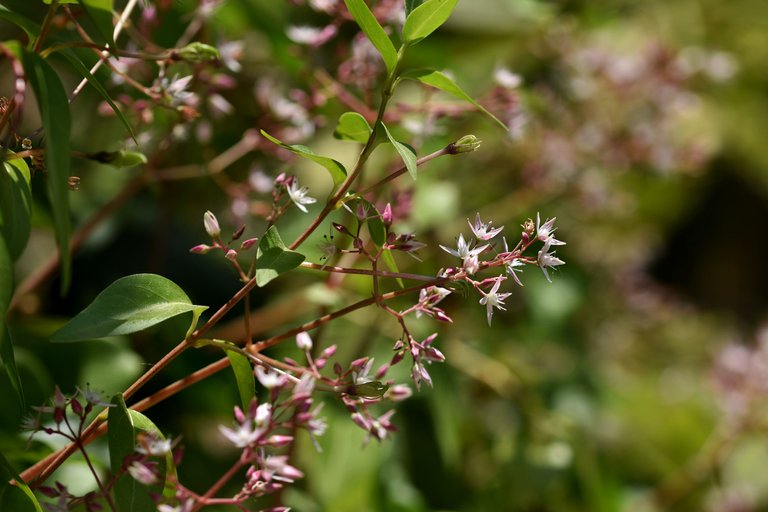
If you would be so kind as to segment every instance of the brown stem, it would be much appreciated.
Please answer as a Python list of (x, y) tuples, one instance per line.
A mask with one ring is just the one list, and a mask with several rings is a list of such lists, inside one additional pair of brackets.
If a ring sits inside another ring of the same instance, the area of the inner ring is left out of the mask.
[(41, 48), (44, 41), (47, 36), (49, 30), (54, 16), (59, 4), (59, 0), (53, 0), (50, 5), (48, 9), (35, 44), (33, 48), (33, 52), (39, 53)]

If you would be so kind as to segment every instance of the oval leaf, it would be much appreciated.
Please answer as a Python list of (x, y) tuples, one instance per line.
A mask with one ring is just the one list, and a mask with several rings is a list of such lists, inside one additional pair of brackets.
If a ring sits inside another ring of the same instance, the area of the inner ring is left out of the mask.
[(405, 8), (406, 16), (410, 15), (411, 12), (417, 7), (423, 3), (423, 0), (405, 0)]
[(363, 0), (344, 0), (347, 7), (350, 13), (358, 25), (382, 56), (388, 72), (392, 72), (396, 66), (397, 60), (397, 52), (391, 40)]
[(395, 148), (403, 161), (409, 173), (415, 181), (417, 177), (417, 161), (415, 153), (406, 145), (396, 140), (391, 134), (385, 125), (382, 122), (381, 124), (389, 140)]
[(29, 168), (23, 159), (18, 158), (4, 161), (0, 173), (0, 234), (4, 239), (7, 245), (7, 250), (11, 260), (15, 261), (21, 254), (27, 243), (30, 233), (31, 225), (30, 221), (32, 210), (31, 202), (30, 175)]
[(461, 89), (453, 80), (443, 73), (435, 70), (423, 69), (425, 70), (416, 70), (405, 73), (402, 77), (418, 81), (441, 90), (470, 103), (497, 123), (506, 130), (508, 130), (507, 126), (495, 116), (483, 107)]
[(362, 143), (366, 143), (371, 135), (372, 130), (367, 120), (361, 114), (354, 112), (346, 112), (340, 116), (337, 126), (334, 132), (334, 137), (338, 139), (352, 141)]
[(251, 403), (255, 396), (255, 381), (253, 369), (250, 362), (246, 356), (234, 350), (226, 350), (226, 354), (230, 362), (230, 365), (234, 373), (243, 411), (247, 411)]
[(411, 45), (417, 43), (428, 36), (448, 19), (457, 4), (458, 0), (427, 0), (417, 7), (413, 9), (407, 17), (403, 27), (403, 38), (404, 42)]
[(273, 137), (263, 130), (260, 130), (261, 134), (270, 141), (304, 158), (312, 161), (326, 168), (331, 175), (334, 185), (337, 186), (343, 182), (347, 176), (347, 171), (341, 163), (333, 159), (315, 154), (310, 148), (300, 145), (288, 145)]
[[(119, 394), (112, 398), (112, 405), (108, 413), (108, 440), (111, 470), (114, 475), (119, 475), (114, 486), (115, 501), (119, 512), (153, 512), (158, 509), (151, 495), (162, 493), (163, 481), (149, 486), (141, 484), (126, 471), (125, 458), (136, 452), (136, 436), (140, 433), (145, 433), (156, 439), (165, 439), (159, 430), (147, 417), (136, 411), (127, 409), (123, 396)], [(168, 466), (166, 457), (159, 460), (159, 474), (166, 475)]]
[(261, 287), (277, 277), (281, 274), (299, 266), (304, 260), (306, 256), (294, 251), (288, 250), (281, 239), (275, 226), (271, 226), (267, 232), (262, 238), (259, 244), (259, 254), (255, 266), (256, 270), (255, 274), (257, 285)]
[(50, 338), (55, 342), (64, 342), (88, 340), (140, 331), (177, 315), (188, 312), (193, 312), (193, 328), (200, 313), (205, 310), (206, 306), (193, 305), (183, 290), (170, 280), (154, 274), (138, 274), (118, 279), (98, 295), (93, 302)]

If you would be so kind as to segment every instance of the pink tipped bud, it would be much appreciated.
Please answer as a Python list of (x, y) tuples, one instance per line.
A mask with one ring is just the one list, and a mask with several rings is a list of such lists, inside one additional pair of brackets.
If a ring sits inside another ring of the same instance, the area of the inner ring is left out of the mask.
[(72, 410), (76, 415), (81, 416), (83, 412), (83, 408), (82, 406), (78, 400), (73, 398), (70, 403), (70, 408), (71, 406)]
[(279, 447), (284, 446), (290, 444), (293, 440), (293, 436), (285, 435), (273, 435), (267, 439), (267, 444), (275, 447)]
[(206, 211), (204, 215), (204, 226), (207, 233), (213, 238), (219, 237), (221, 232), (219, 224), (214, 214), (210, 211)]
[(325, 358), (329, 358), (333, 356), (337, 350), (337, 346), (335, 344), (330, 346), (323, 350), (322, 354), (321, 352), (321, 357)]
[(233, 262), (237, 260), (237, 255), (238, 257), (237, 251), (236, 251), (232, 249), (228, 250), (225, 256), (228, 260), (233, 261)]
[(313, 343), (311, 338), (309, 334), (305, 331), (296, 334), (296, 342), (299, 349), (306, 351), (310, 351), (313, 347)]
[(251, 238), (242, 242), (240, 249), (246, 251), (244, 250), (249, 250), (258, 240), (258, 238)]
[(362, 357), (351, 362), (350, 364), (350, 368), (354, 371), (361, 371), (364, 366), (365, 366), (369, 359), (368, 357)]
[(214, 248), (205, 244), (201, 244), (196, 246), (195, 246), (190, 249), (190, 252), (196, 254), (206, 254)]
[(339, 362), (335, 362), (333, 368), (334, 372), (336, 375), (340, 375), (343, 373), (343, 369)]
[(402, 401), (409, 398), (413, 395), (413, 391), (409, 386), (402, 384), (392, 386), (386, 391), (384, 397), (394, 402)]
[(381, 365), (377, 371), (376, 370), (375, 377), (377, 379), (382, 379), (386, 374), (389, 369), (389, 364), (384, 363), (386, 364)]
[(390, 203), (387, 203), (382, 214), (382, 221), (386, 226), (390, 226), (393, 220), (393, 215), (391, 205)]
[(240, 239), (240, 238), (243, 234), (245, 230), (245, 225), (241, 225), (234, 233), (232, 237), (233, 242), (234, 241)]
[(274, 182), (276, 186), (280, 186), (281, 185), (286, 184), (288, 178), (287, 177), (285, 173), (283, 173), (285, 172), (281, 173), (275, 178)]
[(403, 360), (404, 356), (404, 352), (398, 352), (396, 353), (395, 353), (390, 362), (390, 366), (394, 366), (396, 365)]

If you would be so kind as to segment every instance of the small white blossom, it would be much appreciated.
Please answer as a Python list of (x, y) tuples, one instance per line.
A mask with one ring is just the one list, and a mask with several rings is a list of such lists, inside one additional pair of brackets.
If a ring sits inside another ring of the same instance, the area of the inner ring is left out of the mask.
[(487, 241), (493, 238), (503, 230), (503, 226), (498, 228), (492, 228), (492, 221), (485, 223), (482, 222), (479, 214), (477, 212), (475, 222), (473, 225), (469, 220), (467, 220), (470, 227), (477, 240)]
[(550, 245), (565, 245), (565, 242), (555, 239), (554, 232), (555, 231), (554, 224), (556, 217), (551, 219), (547, 219), (545, 223), (541, 225), (539, 213), (537, 211), (537, 235), (538, 239)]
[(467, 243), (464, 239), (462, 234), (460, 234), (457, 243), (457, 249), (455, 250), (449, 248), (441, 245), (440, 246), (443, 250), (454, 256), (458, 257), (464, 260), (470, 257), (479, 255), (483, 251), (490, 245), (486, 244), (479, 247), (471, 248), (471, 243)]
[(481, 305), (486, 305), (487, 311), (487, 319), (490, 327), (493, 314), (493, 308), (495, 307), (501, 310), (505, 310), (503, 301), (512, 293), (497, 293), (502, 282), (507, 278), (499, 275), (490, 291), (486, 293), (480, 290), (483, 296), (479, 301)]
[(309, 351), (313, 348), (313, 343), (311, 337), (306, 331), (302, 331), (296, 335), (296, 343), (299, 349), (305, 351)]
[(552, 282), (547, 270), (547, 266), (553, 268), (557, 266), (565, 264), (565, 262), (561, 260), (554, 255), (554, 251), (550, 253), (549, 249), (552, 244), (553, 238), (550, 237), (539, 252), (537, 258), (538, 264), (542, 270), (546, 278), (550, 282)]
[(299, 188), (298, 179), (294, 177), (286, 188), (291, 201), (304, 213), (308, 213), (307, 209), (304, 205), (313, 204), (317, 201), (314, 197), (307, 196), (308, 188), (306, 187)]
[(285, 383), (286, 377), (274, 371), (266, 370), (261, 366), (256, 366), (255, 373), (256, 376), (261, 385), (268, 389), (272, 389), (281, 386)]

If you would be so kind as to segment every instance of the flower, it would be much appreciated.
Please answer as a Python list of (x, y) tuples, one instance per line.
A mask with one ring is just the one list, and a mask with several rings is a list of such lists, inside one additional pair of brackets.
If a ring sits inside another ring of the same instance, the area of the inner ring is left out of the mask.
[(464, 239), (462, 234), (460, 234), (457, 243), (457, 248), (456, 250), (440, 245), (441, 248), (450, 254), (465, 260), (473, 256), (477, 256), (490, 245), (486, 244), (479, 247), (471, 248), (471, 243), (467, 243)]
[[(554, 256), (554, 251), (550, 253), (549, 250), (550, 246), (553, 245), (553, 237), (550, 237), (539, 252), (537, 258), (538, 264), (542, 270), (547, 280), (551, 283), (551, 279), (547, 271), (547, 267), (553, 267), (565, 264), (565, 262)], [(560, 245), (564, 244), (560, 241)]]
[(253, 405), (247, 416), (243, 416), (238, 407), (235, 408), (236, 416), (241, 418), (240, 426), (235, 430), (219, 425), (219, 431), (237, 447), (242, 448), (246, 447), (254, 443), (262, 437), (268, 431), (272, 413), (272, 408), (270, 403), (264, 403), (256, 407), (254, 412)]
[(537, 221), (536, 225), (537, 233), (537, 237), (542, 241), (546, 243), (549, 242), (550, 245), (565, 245), (565, 242), (555, 239), (553, 233), (557, 229), (553, 227), (556, 217), (551, 219), (547, 219), (543, 226), (540, 222), (540, 216), (537, 211)]
[[(522, 273), (523, 269), (517, 268), (525, 266), (525, 263), (518, 259), (515, 258), (505, 264), (507, 274), (513, 278), (518, 285), (524, 286), (517, 275), (517, 273)], [(504, 249), (504, 253), (509, 253), (509, 251), (506, 239), (503, 239)]]
[(307, 208), (303, 205), (314, 204), (317, 200), (307, 195), (308, 191), (307, 187), (299, 188), (297, 177), (293, 177), (289, 184), (286, 187), (289, 196), (292, 202), (304, 213), (308, 213)]
[(483, 296), (480, 300), (479, 303), (486, 306), (487, 310), (487, 319), (490, 327), (493, 314), (493, 308), (495, 307), (501, 310), (505, 310), (503, 301), (512, 293), (498, 293), (498, 291), (502, 281), (506, 280), (505, 276), (501, 275), (496, 278), (493, 286), (488, 293), (479, 290)]
[(313, 344), (312, 340), (310, 336), (306, 331), (302, 331), (296, 335), (296, 343), (299, 349), (306, 351), (311, 351)]
[(470, 227), (477, 240), (481, 240), (485, 241), (491, 239), (497, 235), (503, 230), (503, 226), (498, 228), (492, 228), (492, 221), (485, 223), (482, 222), (478, 212), (477, 212), (474, 226), (469, 220), (467, 220)]
[(204, 214), (204, 226), (206, 231), (212, 238), (216, 238), (220, 235), (221, 231), (216, 217), (211, 211), (206, 211)]

